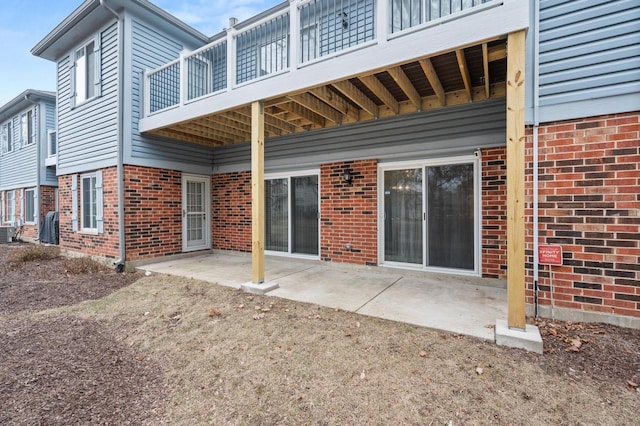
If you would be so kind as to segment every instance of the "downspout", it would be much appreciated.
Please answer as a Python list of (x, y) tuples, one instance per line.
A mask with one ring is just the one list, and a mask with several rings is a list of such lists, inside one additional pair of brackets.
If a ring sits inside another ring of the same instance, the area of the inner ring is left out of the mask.
[(539, 127), (539, 6), (539, 0), (535, 0), (534, 3), (534, 61), (533, 90), (533, 141), (533, 256), (534, 302), (534, 314), (537, 319), (539, 306), (538, 301), (539, 261), (538, 257), (539, 237), (539, 211), (539, 183), (538, 179), (539, 167), (538, 161)]
[[(39, 242), (40, 230), (40, 216), (42, 212), (40, 210), (41, 192), (40, 188), (41, 178), (41, 169), (42, 165), (41, 148), (42, 143), (41, 142), (40, 137), (38, 137), (37, 148), (36, 146), (37, 154), (36, 181), (37, 192), (38, 196), (38, 219), (36, 223), (37, 234), (37, 239)], [(31, 103), (35, 106), (39, 103), (30, 99), (30, 95), (28, 92), (24, 97), (25, 100)], [(39, 121), (41, 115), (39, 112), (38, 117)], [(40, 126), (38, 126), (38, 131), (40, 134)]]
[(123, 106), (124, 92), (124, 23), (119, 14), (108, 5), (105, 0), (100, 0), (99, 4), (115, 17), (118, 23), (119, 45), (119, 52), (118, 65), (119, 69), (118, 100), (118, 133), (117, 156), (117, 196), (118, 200), (119, 258), (114, 263), (116, 272), (121, 272), (124, 270), (126, 257), (125, 244), (124, 195), (124, 182), (123, 151), (124, 129), (123, 131), (124, 110)]

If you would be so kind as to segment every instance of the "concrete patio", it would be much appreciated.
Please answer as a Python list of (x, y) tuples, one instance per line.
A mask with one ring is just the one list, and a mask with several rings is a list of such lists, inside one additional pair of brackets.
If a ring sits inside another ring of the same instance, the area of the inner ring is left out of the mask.
[[(507, 318), (507, 293), (504, 281), (381, 267), (371, 267), (271, 256), (266, 256), (265, 267), (265, 285), (277, 283), (279, 287), (265, 294), (272, 296), (334, 308), (357, 313), (475, 337), (493, 341), (495, 320)], [(139, 266), (138, 270), (193, 278), (238, 289), (251, 280), (251, 256), (240, 253), (213, 253)]]

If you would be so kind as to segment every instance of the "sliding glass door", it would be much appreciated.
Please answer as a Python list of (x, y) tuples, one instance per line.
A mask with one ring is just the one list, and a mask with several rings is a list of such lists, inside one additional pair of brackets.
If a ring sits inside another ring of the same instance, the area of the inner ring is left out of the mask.
[(319, 255), (319, 221), (318, 217), (319, 207), (318, 174), (300, 175), (271, 178), (265, 179), (265, 232), (266, 250), (274, 252), (307, 255)]
[(383, 263), (396, 263), (407, 264), (429, 268), (439, 268), (475, 271), (477, 262), (477, 211), (475, 167), (475, 161), (452, 164), (428, 164), (405, 167), (383, 169), (383, 195), (382, 199), (384, 215), (382, 243), (384, 247), (383, 256)]

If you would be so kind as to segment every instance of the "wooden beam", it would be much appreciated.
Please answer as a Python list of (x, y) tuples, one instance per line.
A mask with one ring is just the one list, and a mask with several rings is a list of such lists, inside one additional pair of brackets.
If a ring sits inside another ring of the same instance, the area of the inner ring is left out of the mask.
[(204, 138), (224, 141), (228, 143), (236, 141), (237, 138), (233, 135), (228, 133), (211, 129), (198, 129), (197, 126), (192, 126), (184, 124), (176, 124), (171, 127), (171, 129), (183, 134), (187, 135), (191, 135)]
[(397, 100), (393, 96), (375, 75), (359, 76), (359, 80), (386, 105), (391, 109), (394, 114), (399, 114), (399, 105)]
[(492, 62), (503, 59), (507, 56), (507, 52), (506, 45), (502, 44), (498, 45), (497, 45), (490, 47), (488, 47), (488, 62)]
[[(232, 111), (227, 111), (221, 115), (241, 125), (245, 125), (250, 126), (251, 122), (251, 108), (249, 107), (247, 108), (242, 108)], [(265, 116), (265, 131), (273, 135), (279, 135), (283, 133), (277, 128), (273, 126), (266, 124), (266, 114)]]
[(456, 50), (456, 56), (459, 68), (468, 97), (470, 103), (472, 99), (471, 90), (471, 81), (465, 57), (464, 50)]
[(251, 168), (252, 198), (251, 202), (252, 208), (252, 282), (255, 284), (260, 284), (264, 282), (264, 254), (265, 222), (264, 175), (264, 107), (261, 101), (252, 102), (251, 108), (252, 112), (251, 119)]
[(507, 269), (508, 325), (511, 328), (525, 329), (525, 220), (524, 214), (525, 194), (525, 55), (525, 30), (508, 34), (508, 41), (506, 101), (507, 105), (506, 118), (507, 181)]
[(205, 146), (218, 146), (223, 145), (230, 142), (222, 140), (218, 140), (196, 136), (178, 131), (174, 129), (164, 128), (166, 129), (162, 129), (154, 130), (151, 134), (163, 137), (181, 141), (193, 143)]
[(310, 90), (311, 93), (326, 103), (350, 118), (354, 121), (358, 121), (359, 117), (358, 110), (352, 105), (337, 94), (324, 85)]
[(407, 96), (412, 104), (418, 109), (422, 108), (421, 107), (421, 98), (419, 94), (401, 67), (396, 67), (388, 70), (389, 73), (394, 80)]
[(379, 117), (379, 109), (377, 105), (359, 89), (348, 80), (333, 83), (332, 86), (375, 118)]
[(337, 124), (342, 123), (342, 117), (340, 113), (314, 96), (308, 93), (304, 93), (293, 96), (289, 96), (291, 100), (308, 109)]
[(488, 47), (487, 43), (483, 43), (482, 46), (483, 62), (484, 78), (485, 96), (487, 100), (490, 94), (489, 89), (490, 82), (489, 69), (488, 51)]
[(279, 105), (279, 107), (307, 120), (312, 123), (318, 126), (322, 127), (326, 127), (326, 119), (318, 114), (304, 107), (299, 104), (294, 102), (291, 102), (287, 104), (283, 104)]
[(420, 65), (437, 97), (440, 102), (441, 106), (446, 106), (446, 97), (445, 92), (434, 67), (430, 59), (428, 58), (419, 61)]

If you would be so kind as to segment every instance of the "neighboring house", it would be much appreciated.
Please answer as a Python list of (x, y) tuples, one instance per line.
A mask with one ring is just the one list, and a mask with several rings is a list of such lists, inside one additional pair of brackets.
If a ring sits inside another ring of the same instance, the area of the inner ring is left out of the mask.
[(0, 108), (0, 226), (21, 227), (20, 237), (29, 240), (37, 240), (40, 226), (47, 212), (56, 210), (57, 202), (56, 151), (56, 93), (34, 90), (27, 90)]
[[(545, 316), (607, 322), (640, 327), (640, 123), (640, 6), (636, 1), (476, 0), (432, 1), (410, 0), (291, 0), (207, 38), (145, 0), (87, 0), (33, 49), (35, 55), (57, 62), (61, 247), (106, 257), (128, 266), (163, 257), (212, 248), (253, 253), (253, 281), (259, 286), (264, 280), (264, 253), (328, 261), (394, 267), (506, 280), (509, 291), (509, 326), (523, 328), (525, 303)], [(559, 266), (537, 258), (540, 245), (563, 250)]]

